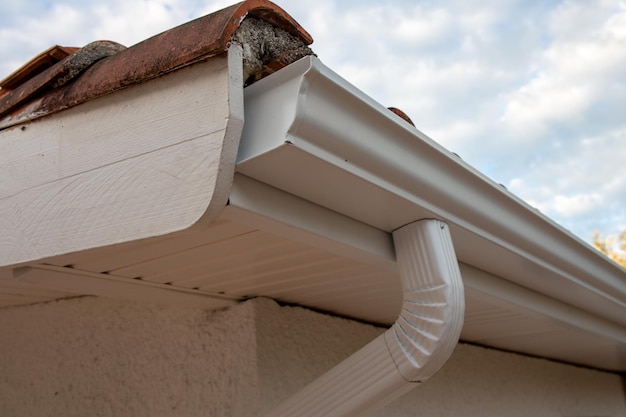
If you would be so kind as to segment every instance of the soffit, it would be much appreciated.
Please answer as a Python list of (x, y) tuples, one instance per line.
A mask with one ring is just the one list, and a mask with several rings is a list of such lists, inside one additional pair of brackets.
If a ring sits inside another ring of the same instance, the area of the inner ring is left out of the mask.
[[(323, 243), (307, 237), (308, 231), (296, 236), (273, 227), (273, 222), (261, 221), (259, 216), (248, 217), (237, 208), (227, 207), (218, 221), (203, 233), (186, 233), (60, 256), (29, 264), (40, 275), (19, 271), (0, 275), (0, 306), (5, 307), (57, 299), (66, 296), (99, 294), (97, 287), (81, 293), (80, 281), (96, 276), (105, 284), (121, 281), (141, 289), (158, 288), (164, 294), (171, 294), (172, 303), (178, 291), (187, 291), (183, 303), (204, 305), (208, 308), (217, 308), (255, 297), (269, 297), (284, 303), (302, 305), (322, 311), (386, 326), (394, 322), (401, 306), (400, 280), (392, 260), (358, 258)], [(485, 273), (462, 263), (461, 269), (466, 289), (466, 314), (461, 340), (488, 346), (609, 370), (626, 370), (626, 347), (614, 339), (601, 334), (592, 336), (589, 332), (550, 314), (538, 312), (529, 305), (486, 292), (479, 281)], [(66, 292), (55, 284), (55, 274), (61, 274), (71, 282), (64, 282)], [(524, 288), (512, 288), (512, 294), (524, 294)], [(153, 296), (146, 295), (146, 299), (154, 300)], [(199, 296), (191, 301), (189, 295)], [(167, 302), (167, 295), (161, 300)]]

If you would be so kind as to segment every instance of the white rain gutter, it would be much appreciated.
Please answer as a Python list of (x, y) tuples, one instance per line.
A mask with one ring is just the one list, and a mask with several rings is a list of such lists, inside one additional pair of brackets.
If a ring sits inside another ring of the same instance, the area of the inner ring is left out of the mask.
[(393, 237), (397, 261), (403, 286), (403, 303), (400, 315), (391, 328), (335, 367), (314, 381), (269, 413), (267, 417), (334, 417), (364, 415), (376, 410), (402, 395), (430, 377), (447, 361), (458, 341), (464, 319), (464, 294), (463, 285), (448, 226), (444, 222), (428, 219), (409, 224), (393, 232)]
[(307, 57), (246, 88), (244, 92), (245, 123), (237, 158), (237, 172), (383, 231), (390, 232), (421, 218), (436, 218), (445, 221), (450, 227), (459, 261), (533, 291), (620, 325), (626, 325), (626, 285), (623, 270), (574, 236), (445, 149), (343, 79), (314, 57)]
[[(516, 285), (530, 293), (541, 293), (540, 308), (553, 301), (598, 318), (611, 329), (620, 324), (625, 325), (626, 289), (622, 271), (573, 236), (453, 155), (334, 73), (314, 57), (307, 57), (246, 88), (244, 101), (246, 117), (237, 159), (238, 173), (382, 231), (393, 233), (396, 258), (404, 288), (404, 301), (401, 315), (389, 330), (272, 411), (268, 416), (346, 416), (361, 415), (387, 403), (429, 377), (447, 360), (457, 342), (462, 325), (464, 306), (463, 290), (457, 261)], [(576, 323), (574, 327), (587, 328), (585, 323)]]

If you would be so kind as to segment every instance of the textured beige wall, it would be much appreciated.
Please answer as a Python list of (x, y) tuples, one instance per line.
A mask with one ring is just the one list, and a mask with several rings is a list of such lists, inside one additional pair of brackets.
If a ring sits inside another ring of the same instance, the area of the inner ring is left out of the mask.
[[(621, 378), (617, 375), (460, 343), (449, 361), (435, 376), (374, 415), (389, 417), (399, 416), (432, 417), (438, 416), (523, 417), (557, 417), (626, 416), (626, 398)], [(279, 307), (268, 299), (256, 302), (257, 319), (263, 318), (257, 325), (257, 333), (260, 364), (259, 372), (262, 410), (268, 411), (273, 406), (379, 334), (381, 329), (339, 318), (327, 316), (299, 308)]]
[(428, 381), (388, 407), (387, 412), (379, 415), (395, 415), (429, 417), (433, 416), (470, 416), (551, 417), (560, 416), (575, 417), (626, 416), (626, 397), (620, 376), (613, 374), (563, 364), (474, 346), (461, 344), (446, 365)]
[[(219, 312), (123, 302), (89, 297), (0, 310), (0, 327), (3, 331), (0, 341), (0, 416), (260, 416), (294, 391), (382, 332), (379, 328), (294, 307), (280, 307), (271, 300), (259, 299)], [(626, 406), (621, 378), (617, 375), (466, 345), (461, 345), (443, 369), (430, 380), (376, 414), (380, 416), (569, 416), (574, 417), (607, 416), (620, 417), (626, 415)]]
[(214, 313), (201, 310), (137, 304), (90, 297), (85, 297), (23, 307), (0, 309), (0, 416), (134, 416), (201, 416), (206, 417), (249, 416), (248, 406), (256, 403), (256, 380), (254, 322), (250, 306)]

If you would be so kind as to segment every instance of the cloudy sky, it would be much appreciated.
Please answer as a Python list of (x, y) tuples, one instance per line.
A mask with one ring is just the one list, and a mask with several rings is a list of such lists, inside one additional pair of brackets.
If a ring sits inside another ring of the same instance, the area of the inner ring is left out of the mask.
[[(384, 105), (402, 108), (423, 132), (587, 242), (595, 230), (611, 236), (626, 228), (626, 1), (615, 0), (553, 1), (500, 0), (374, 1), (360, 0), (275, 0), (314, 36), (313, 48), (324, 63)], [(82, 46), (96, 39), (110, 39), (128, 46), (160, 32), (233, 3), (229, 1), (193, 0), (112, 0), (97, 2), (78, 0), (3, 0), (0, 4), (0, 79), (7, 75), (36, 54), (53, 45)]]

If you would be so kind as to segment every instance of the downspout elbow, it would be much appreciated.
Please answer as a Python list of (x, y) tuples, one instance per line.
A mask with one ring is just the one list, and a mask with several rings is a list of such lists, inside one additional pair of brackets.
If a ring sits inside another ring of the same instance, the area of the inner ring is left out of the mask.
[(361, 416), (369, 414), (399, 397), (430, 377), (447, 361), (457, 344), (463, 323), (464, 311), (464, 293), (462, 281), (448, 226), (444, 222), (428, 219), (406, 225), (393, 233), (396, 256), (403, 287), (403, 303), (401, 313), (393, 326), (384, 333), (304, 388), (271, 412), (267, 416), (334, 417)]
[(463, 324), (464, 314), (464, 289), (456, 257), (447, 224), (437, 220), (423, 220), (405, 226), (395, 231), (393, 235), (396, 257), (403, 285), (403, 303), (401, 313), (393, 326), (384, 333), (385, 342), (400, 374), (409, 382), (423, 382), (435, 373), (448, 360), (458, 341)]

